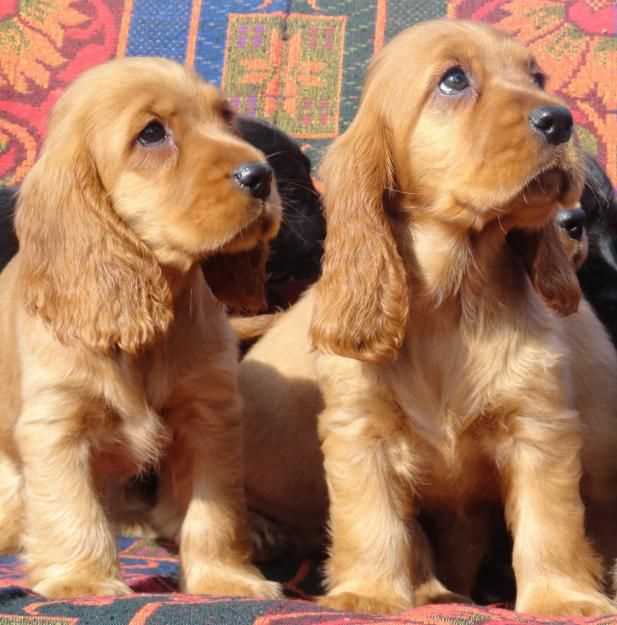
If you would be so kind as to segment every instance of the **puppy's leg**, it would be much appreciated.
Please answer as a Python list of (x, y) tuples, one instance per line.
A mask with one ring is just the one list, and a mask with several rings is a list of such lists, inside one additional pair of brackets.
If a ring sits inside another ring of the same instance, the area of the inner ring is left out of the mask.
[(86, 595), (114, 595), (130, 593), (130, 589), (119, 578), (114, 537), (94, 487), (91, 473), (89, 444), (81, 430), (80, 415), (73, 397), (55, 397), (29, 406), (21, 416), (16, 432), (16, 437), (23, 465), (25, 514), (23, 544), (28, 575), (34, 591), (50, 598), (65, 598)]
[(184, 413), (181, 419), (174, 421), (177, 426), (175, 441), (167, 456), (160, 487), (160, 500), (154, 515), (154, 526), (166, 525), (166, 534), (172, 534), (179, 518), (185, 513), (179, 533), (180, 551), (183, 575), (183, 588), (186, 592), (225, 595), (255, 596), (275, 598), (281, 595), (279, 584), (265, 580), (257, 568), (252, 564), (242, 466), (242, 423), (240, 406), (236, 403), (219, 404), (216, 414), (204, 404), (192, 403), (191, 414)]
[(23, 528), (23, 479), (17, 467), (8, 454), (0, 451), (0, 553), (13, 553), (20, 548), (20, 539)]
[(413, 546), (409, 529), (413, 516), (412, 485), (414, 454), (402, 416), (396, 412), (396, 407), (386, 400), (367, 399), (353, 406), (343, 406), (327, 409), (320, 416), (320, 430), (330, 502), (331, 549), (326, 568), (327, 595), (320, 600), (322, 604), (338, 609), (360, 612), (389, 613), (401, 611), (414, 605), (413, 573), (414, 561)]
[[(587, 531), (594, 546), (603, 560), (604, 581), (606, 590), (611, 593), (617, 592), (617, 585), (613, 579), (613, 567), (617, 557), (617, 460), (614, 453), (617, 448), (617, 434), (614, 421), (614, 398), (610, 397), (605, 403), (590, 407), (587, 414), (592, 414), (596, 419), (587, 418), (585, 422), (585, 445), (583, 449), (583, 468), (582, 491), (586, 514), (585, 519)], [(605, 385), (613, 385), (613, 379), (603, 380)], [(599, 392), (595, 395), (603, 399)], [(612, 376), (614, 369), (610, 367)]]
[(613, 467), (615, 462), (614, 457), (602, 467), (604, 475), (599, 472), (593, 475), (585, 475), (583, 488), (586, 516), (586, 528), (593, 545), (602, 558), (604, 587), (607, 591), (613, 593), (617, 591), (617, 585), (612, 578), (613, 566), (617, 558), (617, 522), (616, 518), (617, 510), (617, 492), (615, 492), (615, 474), (606, 475), (606, 469)]
[(601, 563), (585, 536), (584, 513), (579, 486), (581, 471), (580, 451), (582, 442), (576, 414), (568, 411), (557, 413), (548, 406), (543, 412), (538, 399), (533, 406), (527, 406), (538, 417), (517, 419), (505, 459), (506, 517), (512, 531), (514, 540), (513, 561), (517, 586), (516, 610), (553, 616), (600, 615), (617, 612), (616, 608), (601, 592)]

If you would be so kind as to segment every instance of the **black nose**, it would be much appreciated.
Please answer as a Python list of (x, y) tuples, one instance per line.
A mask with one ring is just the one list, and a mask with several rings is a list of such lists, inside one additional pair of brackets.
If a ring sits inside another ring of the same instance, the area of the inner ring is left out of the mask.
[(586, 225), (586, 215), (583, 209), (579, 207), (572, 209), (562, 209), (558, 211), (555, 219), (558, 226), (565, 230), (570, 238), (574, 240), (580, 241), (583, 235), (584, 229)]
[(233, 177), (237, 184), (249, 191), (253, 197), (264, 200), (269, 196), (271, 188), (272, 176), (272, 168), (265, 162), (254, 162), (243, 164), (234, 171)]
[(529, 121), (532, 127), (544, 137), (549, 144), (556, 145), (567, 142), (572, 134), (573, 121), (571, 113), (566, 107), (560, 106), (547, 106), (534, 109), (529, 115)]

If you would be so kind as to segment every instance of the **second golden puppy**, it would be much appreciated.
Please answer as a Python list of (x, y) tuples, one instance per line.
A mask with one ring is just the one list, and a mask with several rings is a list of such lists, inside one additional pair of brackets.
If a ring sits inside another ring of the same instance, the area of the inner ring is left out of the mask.
[(252, 564), (246, 525), (241, 452), (242, 433), (241, 404), (237, 389), (237, 348), (223, 308), (205, 282), (198, 262), (214, 254), (229, 254), (216, 266), (238, 263), (244, 268), (234, 285), (240, 298), (260, 283), (250, 271), (262, 272), (263, 262), (245, 263), (278, 231), (280, 202), (263, 155), (233, 133), (231, 114), (217, 91), (181, 65), (162, 59), (136, 58), (112, 61), (88, 71), (68, 88), (54, 109), (42, 153), (20, 190), (16, 219), (20, 251), (0, 276), (0, 546), (4, 549), (22, 547), (32, 589), (48, 597), (126, 593), (129, 589), (119, 578), (113, 529), (116, 493), (130, 476), (156, 465), (162, 474), (160, 500), (152, 522), (161, 533), (179, 540), (185, 592), (278, 596), (278, 584), (266, 581)]
[(328, 515), (331, 544), (327, 566), (327, 605), (361, 611), (396, 611), (418, 603), (418, 563), (430, 562), (427, 543), (409, 530), (420, 511), (455, 519), (452, 524), (437, 524), (437, 567), (454, 591), (468, 592), (490, 531), (485, 512), (491, 505), (502, 505), (513, 537), (518, 610), (551, 615), (603, 614), (617, 611), (602, 590), (603, 567), (596, 548), (610, 565), (616, 551), (617, 401), (615, 352), (600, 322), (580, 295), (577, 279), (560, 243), (552, 217), (559, 206), (574, 206), (583, 185), (570, 111), (544, 89), (544, 75), (526, 48), (484, 25), (444, 20), (419, 24), (395, 37), (371, 64), (356, 119), (328, 151), (323, 168), (327, 229), (323, 273), (316, 286), (251, 349), (241, 367), (241, 387), (246, 403), (248, 492), (252, 506), (291, 527), (309, 530), (308, 522)]

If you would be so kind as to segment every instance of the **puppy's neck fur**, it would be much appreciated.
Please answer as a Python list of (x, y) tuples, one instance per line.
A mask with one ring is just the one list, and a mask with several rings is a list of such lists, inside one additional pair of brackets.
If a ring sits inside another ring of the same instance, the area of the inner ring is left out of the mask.
[(497, 219), (477, 232), (431, 218), (417, 218), (399, 241), (401, 252), (406, 258), (406, 265), (411, 268), (410, 283), (412, 317), (425, 310), (427, 314), (450, 311), (461, 319), (473, 322), (482, 316), (482, 312), (497, 311), (522, 296), (525, 287), (524, 270), (513, 254), (506, 240), (506, 233)]
[(223, 304), (218, 301), (204, 277), (200, 265), (196, 264), (185, 273), (169, 267), (163, 267), (163, 273), (169, 285), (173, 300), (174, 316), (176, 320), (181, 319), (188, 315), (189, 320), (197, 314), (205, 314), (206, 308), (211, 312), (223, 308)]

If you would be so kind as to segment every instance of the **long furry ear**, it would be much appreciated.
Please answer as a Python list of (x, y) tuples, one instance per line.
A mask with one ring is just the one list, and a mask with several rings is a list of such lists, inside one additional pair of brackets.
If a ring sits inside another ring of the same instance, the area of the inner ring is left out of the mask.
[(576, 312), (581, 298), (581, 289), (573, 264), (568, 258), (561, 243), (555, 222), (552, 220), (541, 229), (536, 231), (515, 230), (509, 233), (508, 240), (511, 246), (521, 258), (526, 269), (532, 284), (548, 306), (561, 316), (567, 316)]
[(365, 111), (331, 147), (326, 155), (321, 173), (325, 189), (324, 200), (327, 229), (325, 242), (322, 275), (315, 287), (316, 296), (310, 332), (314, 346), (323, 351), (367, 361), (382, 361), (395, 358), (404, 339), (409, 303), (407, 276), (384, 205), (384, 196), (394, 183), (392, 160), (382, 128), (377, 124), (366, 124), (365, 117), (376, 117)]
[(94, 162), (85, 147), (70, 146), (68, 137), (64, 145), (45, 151), (26, 178), (20, 191), (16, 213), (16, 230), (20, 244), (19, 269), (26, 309), (46, 322), (61, 342), (77, 341), (93, 349), (107, 351), (118, 348), (131, 353), (136, 352), (166, 330), (173, 317), (171, 294), (168, 285), (153, 254), (117, 216), (99, 178)]
[(269, 250), (269, 244), (262, 242), (251, 250), (237, 253), (217, 254), (206, 259), (202, 264), (202, 269), (207, 282), (216, 298), (228, 307), (230, 312), (255, 314), (267, 309), (266, 286), (266, 266)]

